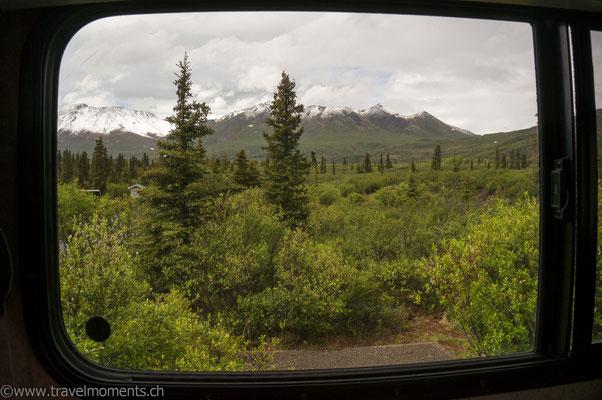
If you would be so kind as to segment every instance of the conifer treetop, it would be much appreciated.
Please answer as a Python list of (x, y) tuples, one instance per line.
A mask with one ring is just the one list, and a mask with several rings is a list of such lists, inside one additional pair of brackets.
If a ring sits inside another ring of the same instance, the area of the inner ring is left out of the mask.
[[(199, 143), (203, 137), (213, 133), (213, 130), (205, 125), (207, 121), (207, 117), (210, 111), (210, 107), (204, 103), (200, 103), (193, 99), (190, 63), (186, 52), (182, 61), (177, 62), (179, 73), (175, 73), (177, 79), (172, 82), (176, 85), (177, 102), (173, 108), (174, 114), (164, 119), (168, 122), (175, 126), (166, 137), (166, 141), (162, 142), (163, 148), (167, 150), (173, 150), (186, 151), (193, 147), (195, 142)], [(173, 143), (177, 148), (173, 148), (168, 143)], [(202, 147), (197, 144), (198, 149)]]
[(264, 132), (264, 136), (268, 144), (267, 150), (270, 155), (274, 155), (286, 157), (291, 155), (297, 149), (300, 138), (303, 132), (303, 128), (298, 129), (301, 122), (301, 114), (304, 110), (304, 105), (296, 103), (295, 82), (283, 71), (281, 76), (281, 80), (274, 95), (272, 103), (269, 107), (270, 113), (266, 123), (269, 127), (273, 128), (273, 134), (268, 134)]

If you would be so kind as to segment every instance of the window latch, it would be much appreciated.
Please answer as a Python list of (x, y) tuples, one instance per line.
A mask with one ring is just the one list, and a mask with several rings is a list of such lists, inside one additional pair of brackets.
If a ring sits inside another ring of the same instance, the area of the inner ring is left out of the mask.
[(562, 158), (560, 159), (556, 159), (554, 163), (554, 169), (551, 174), (552, 188), (552, 193), (551, 206), (554, 211), (555, 218), (559, 219), (563, 222), (569, 220), (570, 216), (569, 201), (569, 180), (571, 177), (571, 162), (569, 158)]

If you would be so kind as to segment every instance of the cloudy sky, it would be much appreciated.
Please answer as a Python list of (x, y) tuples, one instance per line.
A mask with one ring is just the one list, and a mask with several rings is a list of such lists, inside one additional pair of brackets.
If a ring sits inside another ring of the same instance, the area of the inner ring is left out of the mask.
[(59, 100), (61, 106), (83, 102), (93, 106), (115, 106), (152, 111), (161, 116), (169, 115), (175, 102), (174, 77), (177, 63), (187, 51), (192, 69), (193, 91), (198, 100), (209, 105), (214, 117), (271, 100), (283, 69), (296, 81), (298, 98), (304, 105), (348, 106), (365, 109), (379, 102), (392, 111), (405, 114), (427, 111), (445, 122), (480, 134), (524, 128), (536, 124), (536, 87), (531, 27), (527, 24), (479, 20), (410, 16), (323, 13), (204, 13), (115, 17), (94, 21), (77, 33), (67, 47), (61, 66)]

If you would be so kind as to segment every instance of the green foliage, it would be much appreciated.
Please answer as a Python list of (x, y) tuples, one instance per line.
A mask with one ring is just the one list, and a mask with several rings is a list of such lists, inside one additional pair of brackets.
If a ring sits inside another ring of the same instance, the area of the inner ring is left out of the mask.
[(104, 145), (101, 136), (96, 141), (91, 163), (90, 177), (91, 181), (90, 183), (93, 189), (99, 189), (103, 195), (106, 191), (107, 182), (110, 172), (110, 165), (106, 147)]
[(345, 264), (340, 254), (328, 245), (314, 243), (304, 232), (297, 230), (286, 235), (281, 251), (277, 260), (274, 286), (252, 296), (239, 297), (239, 302), (247, 317), (246, 326), (251, 332), (265, 332), (276, 335), (283, 321), (288, 332), (309, 339), (316, 339), (335, 332), (348, 332), (353, 333), (374, 328), (374, 323), (387, 317), (383, 312), (389, 308), (385, 305), (388, 299), (372, 281), (349, 265)]
[(77, 164), (77, 173), (78, 185), (83, 188), (86, 187), (89, 180), (90, 168), (90, 162), (87, 155), (86, 151), (84, 151), (79, 158)]
[[(296, 227), (281, 205), (269, 201), (271, 188), (254, 186), (242, 191), (241, 171), (256, 165), (241, 151), (233, 162), (216, 155), (210, 168), (203, 157), (198, 158), (200, 175), (188, 184), (189, 192), (179, 192), (196, 222), (186, 227), (170, 214), (175, 191), (164, 193), (149, 173), (151, 196), (163, 196), (158, 204), (124, 195), (126, 185), (108, 184), (107, 195), (96, 197), (78, 191), (75, 184), (59, 186), (59, 217), (62, 259), (73, 277), (65, 291), (79, 291), (86, 299), (83, 308), (70, 308), (67, 329), (80, 351), (100, 364), (125, 368), (188, 370), (261, 370), (270, 359), (275, 337), (315, 343), (340, 335), (362, 335), (362, 340), (380, 333), (400, 335), (415, 310), (440, 319), (442, 312), (465, 328), (474, 354), (501, 354), (529, 349), (536, 298), (537, 212), (534, 200), (522, 199), (525, 192), (532, 198), (538, 194), (533, 168), (516, 169), (519, 151), (513, 153), (515, 169), (489, 169), (479, 155), (472, 171), (468, 168), (471, 158), (456, 158), (457, 172), (452, 172), (452, 157), (445, 159), (442, 172), (429, 169), (430, 160), (387, 168), (384, 155), (379, 172), (358, 174), (342, 166), (335, 174), (317, 174), (303, 184), (305, 221)], [(104, 298), (113, 301), (109, 315), (122, 321), (107, 342), (99, 344), (86, 339), (81, 327), (93, 309), (105, 310)], [(106, 274), (93, 279), (92, 270), (113, 257)], [(144, 160), (130, 159), (127, 170), (143, 171)], [(205, 154), (197, 140), (189, 149), (197, 154)], [(271, 158), (260, 167), (267, 171), (278, 162)], [(79, 272), (83, 283), (74, 282), (81, 264), (91, 264)], [(123, 283), (109, 279), (123, 273)], [(365, 171), (364, 162), (353, 168)], [(131, 298), (120, 298), (121, 290)], [(487, 201), (494, 192), (498, 198)], [(74, 215), (80, 223), (73, 226)]]
[(366, 173), (370, 173), (373, 171), (371, 163), (369, 154), (367, 153), (366, 152), (362, 166), (362, 171)]
[(512, 206), (500, 199), (494, 199), (484, 214), (463, 238), (444, 241), (438, 255), (427, 262), (426, 273), (434, 290), (447, 310), (450, 318), (457, 320), (468, 335), (471, 348), (477, 355), (495, 355), (532, 350), (534, 335), (538, 256), (538, 209), (535, 200), (524, 198)]
[(266, 150), (270, 164), (265, 168), (266, 178), (266, 191), (267, 199), (273, 204), (281, 207), (283, 217), (296, 225), (304, 222), (307, 218), (307, 177), (309, 164), (298, 148), (299, 141), (303, 132), (303, 128), (299, 128), (304, 105), (296, 103), (295, 82), (291, 80), (284, 71), (270, 107), (270, 116), (265, 122), (272, 130), (272, 134), (262, 132), (267, 144)]
[(441, 163), (442, 159), (441, 154), (441, 145), (437, 144), (434, 150), (433, 157), (432, 155), (431, 169), (435, 171), (437, 171), (441, 169)]
[(57, 192), (57, 211), (58, 233), (60, 243), (65, 243), (68, 237), (73, 234), (73, 219), (76, 218), (83, 221), (87, 221), (92, 217), (96, 210), (97, 206), (97, 197), (80, 190), (72, 183), (67, 185), (58, 185)]
[(180, 246), (174, 251), (166, 264), (165, 275), (167, 281), (187, 295), (199, 309), (206, 313), (230, 310), (235, 306), (237, 297), (265, 288), (273, 281), (274, 260), (286, 228), (273, 207), (266, 202), (262, 191), (258, 189), (250, 189), (230, 197), (224, 198), (219, 207), (220, 211), (213, 222), (204, 225), (197, 230), (190, 244)]
[(136, 239), (137, 247), (144, 258), (152, 285), (159, 290), (164, 290), (166, 286), (161, 277), (163, 267), (173, 260), (172, 252), (180, 245), (189, 243), (196, 227), (202, 224), (207, 218), (209, 199), (224, 190), (224, 179), (213, 179), (215, 175), (209, 175), (205, 163), (205, 150), (202, 145), (202, 139), (214, 132), (206, 125), (209, 108), (205, 103), (200, 103), (193, 99), (190, 64), (185, 53), (184, 59), (178, 63), (179, 73), (174, 83), (176, 87), (177, 101), (173, 109), (174, 115), (166, 118), (174, 127), (164, 139), (158, 142), (159, 156), (147, 174), (148, 186), (139, 195), (143, 218), (139, 220), (138, 234)]
[(119, 198), (125, 196), (131, 196), (130, 191), (126, 188), (129, 187), (125, 184), (112, 183), (108, 183), (107, 185), (106, 192), (107, 195), (112, 198)]
[(260, 179), (259, 172), (254, 162), (249, 163), (243, 148), (236, 156), (234, 162), (234, 181), (238, 184), (244, 187), (256, 187), (260, 185)]
[[(106, 219), (95, 215), (90, 223), (75, 223), (65, 250), (60, 255), (61, 293), (64, 324), (71, 339), (79, 350), (88, 358), (105, 366), (127, 369), (154, 370), (215, 371), (241, 370), (245, 367), (242, 353), (246, 347), (241, 338), (232, 334), (226, 328), (221, 318), (202, 320), (190, 310), (190, 302), (176, 291), (150, 299), (150, 286), (145, 283), (137, 266), (137, 260), (129, 254), (124, 246), (128, 232), (119, 224), (112, 224)], [(111, 335), (105, 342), (97, 343), (86, 337), (85, 322), (92, 316), (102, 316), (111, 324)]]
[(333, 204), (340, 198), (340, 194), (336, 187), (332, 185), (328, 185), (324, 184), (326, 185), (322, 185), (315, 187), (311, 194), (317, 196), (319, 203), (324, 206)]

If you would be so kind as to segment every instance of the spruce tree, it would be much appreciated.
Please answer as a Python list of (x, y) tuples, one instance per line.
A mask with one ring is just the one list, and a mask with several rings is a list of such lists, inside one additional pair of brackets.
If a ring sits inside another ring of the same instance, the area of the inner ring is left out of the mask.
[(452, 171), (454, 172), (458, 172), (460, 168), (460, 165), (461, 161), (459, 161), (457, 162), (455, 157), (454, 156), (453, 162), (453, 166)]
[[(188, 244), (195, 229), (207, 219), (206, 203), (210, 195), (201, 182), (206, 173), (205, 150), (201, 142), (204, 137), (213, 133), (212, 129), (206, 126), (207, 116), (210, 110), (206, 104), (197, 102), (193, 97), (190, 65), (186, 53), (184, 57), (177, 65), (179, 72), (175, 74), (177, 78), (173, 83), (176, 87), (177, 101), (173, 108), (174, 114), (165, 119), (173, 126), (168, 135), (157, 143), (158, 157), (145, 177), (148, 181), (148, 187), (141, 191), (140, 199), (147, 207), (147, 212), (141, 226), (139, 241), (144, 248), (144, 255), (149, 263), (153, 264), (151, 279), (156, 286), (163, 287), (155, 280), (161, 275), (161, 258), (169, 255), (176, 246)], [(143, 164), (149, 161), (145, 153), (143, 157)]]
[(334, 176), (336, 173), (335, 164), (334, 160), (331, 160), (332, 164), (332, 172)]
[(91, 185), (93, 189), (98, 189), (103, 195), (106, 191), (106, 187), (110, 172), (110, 165), (106, 147), (104, 145), (101, 136), (96, 141), (91, 163), (90, 175)]
[(86, 151), (83, 151), (78, 161), (77, 169), (78, 185), (83, 188), (85, 187), (89, 179), (90, 171), (90, 163)]
[(130, 181), (135, 179), (137, 177), (136, 168), (137, 170), (138, 161), (136, 157), (135, 156), (131, 156), (128, 163), (128, 178)]
[(494, 163), (496, 171), (500, 166), (500, 160), (499, 147), (496, 147), (495, 159), (495, 163)]
[(261, 183), (261, 176), (259, 171), (257, 167), (257, 162), (253, 160), (249, 160), (248, 173), (248, 183), (249, 187), (259, 187)]
[(237, 153), (234, 160), (234, 181), (238, 184), (247, 188), (259, 186), (259, 173), (254, 163), (248, 161), (244, 149)]
[(274, 95), (273, 100), (269, 108), (269, 117), (265, 123), (272, 129), (272, 133), (262, 132), (267, 142), (266, 150), (271, 163), (265, 169), (266, 181), (266, 197), (271, 203), (281, 207), (284, 219), (289, 220), (294, 226), (306, 221), (308, 214), (307, 206), (308, 201), (306, 184), (309, 164), (298, 148), (303, 129), (300, 125), (301, 121), (301, 114), (304, 109), (303, 105), (296, 102), (295, 83), (283, 70), (281, 80)]
[(417, 184), (413, 173), (410, 173), (408, 179), (408, 183), (407, 196), (412, 198), (416, 196), (417, 194)]
[(386, 161), (386, 167), (387, 169), (391, 169), (393, 166), (390, 158), (390, 154), (388, 153), (387, 152)]
[(66, 149), (63, 152), (61, 159), (62, 164), (61, 171), (60, 179), (62, 183), (70, 183), (73, 179), (75, 170), (74, 166), (75, 162), (73, 155), (71, 151)]
[(441, 148), (439, 144), (437, 144), (434, 150), (433, 156), (432, 158), (431, 169), (437, 171), (441, 169)]
[(223, 171), (228, 171), (230, 168), (230, 162), (227, 157), (227, 155), (228, 154), (224, 153), (220, 161), (220, 164)]
[(365, 156), (363, 164), (363, 171), (367, 173), (369, 173), (373, 172), (373, 170), (371, 164), (369, 153), (366, 153)]
[(314, 151), (311, 151), (311, 165), (315, 167), (317, 166), (317, 162), (316, 155)]
[(383, 154), (381, 152), (378, 166), (378, 170), (382, 175), (384, 172), (385, 166), (383, 158)]
[(413, 158), (410, 163), (410, 169), (412, 173), (415, 172), (416, 172), (416, 168)]

